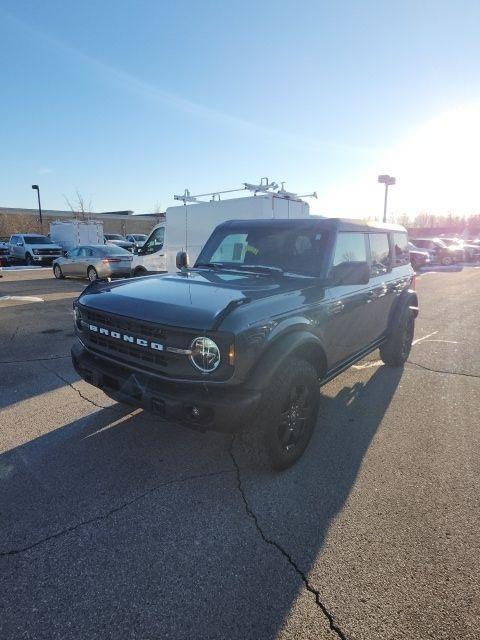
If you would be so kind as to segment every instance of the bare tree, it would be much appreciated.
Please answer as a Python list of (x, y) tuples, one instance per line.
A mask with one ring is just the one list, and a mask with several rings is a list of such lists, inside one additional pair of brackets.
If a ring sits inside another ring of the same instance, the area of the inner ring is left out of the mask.
[(156, 202), (153, 207), (152, 212), (152, 213), (156, 214), (160, 214), (163, 213), (161, 207), (161, 205), (159, 201), (156, 201)]
[(404, 213), (396, 216), (394, 218), (395, 223), (399, 224), (403, 226), (408, 227), (410, 224), (411, 220), (408, 214)]
[(66, 196), (64, 194), (64, 198), (69, 209), (74, 213), (76, 217), (80, 217), (84, 219), (88, 218), (90, 213), (92, 212), (92, 202), (89, 198), (88, 202), (77, 188), (75, 195), (75, 197), (71, 200)]

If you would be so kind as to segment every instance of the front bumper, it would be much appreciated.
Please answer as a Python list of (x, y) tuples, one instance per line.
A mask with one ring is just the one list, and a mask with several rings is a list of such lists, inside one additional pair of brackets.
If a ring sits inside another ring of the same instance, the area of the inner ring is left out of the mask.
[(59, 255), (37, 255), (33, 254), (32, 257), (34, 261), (43, 262), (52, 262), (57, 259), (63, 256)]
[(155, 413), (166, 420), (176, 422), (194, 429), (203, 431), (208, 430), (230, 433), (239, 431), (249, 424), (261, 399), (261, 392), (252, 390), (228, 388), (220, 385), (214, 388), (203, 385), (196, 385), (187, 383), (169, 382), (148, 373), (139, 373), (122, 364), (114, 363), (90, 352), (79, 342), (73, 345), (71, 352), (73, 365), (78, 374), (87, 382), (101, 389), (112, 399)]

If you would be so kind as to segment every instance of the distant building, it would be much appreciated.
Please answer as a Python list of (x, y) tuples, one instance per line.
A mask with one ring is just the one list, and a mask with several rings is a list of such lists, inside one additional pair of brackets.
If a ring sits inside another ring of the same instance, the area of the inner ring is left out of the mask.
[(76, 213), (71, 211), (53, 210), (42, 210), (43, 228), (41, 228), (37, 209), (31, 209), (0, 207), (0, 237), (7, 237), (14, 233), (42, 232), (46, 234), (49, 230), (49, 223), (53, 221), (73, 218), (99, 220), (103, 222), (105, 233), (118, 233), (122, 234), (139, 233), (148, 234), (154, 226), (165, 219), (165, 213), (157, 213), (135, 214), (129, 210), (123, 211)]

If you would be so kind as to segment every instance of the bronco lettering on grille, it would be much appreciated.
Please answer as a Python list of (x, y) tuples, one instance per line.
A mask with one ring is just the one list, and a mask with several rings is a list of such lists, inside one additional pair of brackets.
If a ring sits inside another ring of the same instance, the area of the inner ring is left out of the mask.
[(87, 325), (89, 331), (110, 337), (116, 339), (143, 347), (150, 348), (157, 351), (163, 351), (164, 347), (161, 343), (155, 342), (151, 342), (144, 339), (133, 336), (132, 335), (124, 334), (91, 324)]

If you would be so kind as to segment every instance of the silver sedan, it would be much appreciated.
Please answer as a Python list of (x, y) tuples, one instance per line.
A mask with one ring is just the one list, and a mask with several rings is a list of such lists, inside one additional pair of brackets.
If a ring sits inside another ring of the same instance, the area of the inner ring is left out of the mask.
[(122, 277), (131, 275), (132, 260), (132, 256), (130, 252), (114, 245), (83, 245), (69, 250), (65, 256), (55, 259), (53, 263), (53, 272), (55, 277), (59, 279), (66, 277), (64, 276), (86, 277), (92, 282), (101, 279), (111, 277)]

